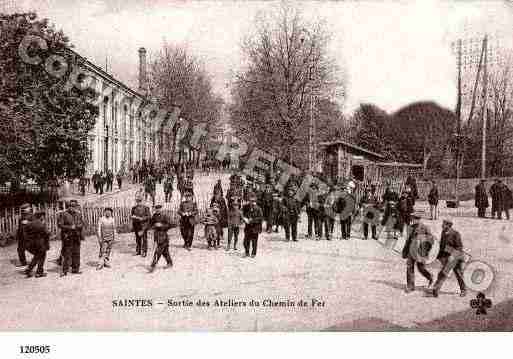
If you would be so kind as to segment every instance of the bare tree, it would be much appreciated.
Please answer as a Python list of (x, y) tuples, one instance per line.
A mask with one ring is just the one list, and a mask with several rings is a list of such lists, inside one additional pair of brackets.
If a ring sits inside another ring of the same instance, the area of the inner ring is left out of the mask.
[[(170, 108), (174, 106), (179, 106), (181, 110), (180, 117), (186, 119), (188, 123), (193, 125), (204, 124), (206, 132), (215, 130), (220, 119), (224, 102), (221, 97), (215, 94), (212, 87), (211, 75), (206, 71), (202, 62), (198, 57), (191, 54), (185, 46), (165, 44), (161, 50), (156, 56), (151, 66), (151, 82), (150, 86), (151, 96), (162, 106)], [(172, 130), (172, 154), (174, 158), (174, 152), (178, 147), (180, 156), (187, 149), (176, 141), (179, 130), (179, 125)], [(188, 151), (199, 150), (199, 148), (192, 149)]]
[(242, 50), (244, 57), (244, 68), (237, 74), (232, 93), (234, 102), (231, 108), (232, 125), (241, 135), (262, 141), (274, 152), (290, 161), (292, 148), (303, 138), (302, 134), (308, 130), (308, 111), (312, 91), (320, 98), (327, 98), (340, 83), (336, 78), (337, 68), (333, 60), (329, 57), (327, 47), (330, 38), (322, 22), (309, 24), (302, 16), (300, 11), (286, 3), (281, 3), (277, 12), (260, 13), (255, 20), (255, 31), (243, 40)]

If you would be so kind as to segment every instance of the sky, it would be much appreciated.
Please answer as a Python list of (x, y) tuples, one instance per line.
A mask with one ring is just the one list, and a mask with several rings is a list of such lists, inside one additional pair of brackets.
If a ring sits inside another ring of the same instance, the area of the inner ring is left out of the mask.
[[(500, 32), (513, 39), (513, 7), (505, 1), (422, 0), (416, 1), (332, 1), (297, 2), (306, 18), (324, 19), (333, 36), (330, 45), (330, 52), (347, 75), (347, 88), (344, 98), (337, 99), (344, 107), (344, 112), (349, 113), (361, 103), (373, 103), (390, 113), (414, 101), (432, 100), (453, 110), (456, 100), (456, 57), (451, 53), (450, 42), (462, 35), (464, 26), (479, 34)], [(0, 10), (9, 12), (34, 10), (42, 17), (48, 18), (68, 35), (78, 52), (99, 66), (105, 68), (106, 58), (110, 73), (133, 88), (137, 88), (138, 48), (142, 46), (147, 48), (149, 60), (166, 43), (182, 43), (203, 59), (208, 71), (213, 75), (214, 89), (229, 101), (229, 85), (241, 63), (240, 44), (243, 36), (251, 30), (257, 12), (269, 10), (276, 6), (274, 2), (236, 1), (93, 0), (0, 0)]]

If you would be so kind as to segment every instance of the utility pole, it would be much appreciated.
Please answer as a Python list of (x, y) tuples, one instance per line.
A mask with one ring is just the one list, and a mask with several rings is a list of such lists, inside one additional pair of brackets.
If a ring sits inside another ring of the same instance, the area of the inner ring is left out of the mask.
[(487, 117), (487, 86), (488, 82), (487, 59), (487, 45), (488, 39), (487, 34), (484, 39), (483, 50), (484, 48), (484, 53), (483, 84), (483, 99), (482, 122), (483, 126), (482, 131), (482, 157), (481, 174), (481, 178), (484, 179), (486, 178), (486, 139)]
[(309, 133), (309, 169), (312, 173), (315, 172), (316, 159), (315, 152), (315, 130), (314, 107), (314, 88), (312, 83), (313, 79), (313, 65), (309, 68), (310, 92), (310, 110)]
[(460, 38), (458, 41), (458, 86), (456, 111), (457, 119), (457, 128), (456, 143), (457, 147), (456, 152), (456, 174), (455, 193), (455, 197), (456, 205), (459, 206), (459, 182), (462, 163), (462, 155), (461, 130), (462, 132), (461, 123), (461, 104), (462, 100), (461, 87), (461, 63), (462, 41)]

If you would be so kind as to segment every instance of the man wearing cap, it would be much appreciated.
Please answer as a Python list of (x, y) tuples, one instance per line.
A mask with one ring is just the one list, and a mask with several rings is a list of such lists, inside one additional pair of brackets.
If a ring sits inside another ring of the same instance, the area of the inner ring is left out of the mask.
[[(379, 200), (375, 192), (375, 185), (371, 185), (370, 187), (365, 190), (365, 192), (360, 201), (360, 208), (362, 208), (364, 213), (367, 217), (367, 219), (371, 220), (374, 219), (369, 217), (372, 216), (379, 210), (378, 203), (379, 205)], [(364, 240), (368, 239), (369, 230), (369, 226), (371, 227), (372, 235), (372, 239), (377, 240), (377, 227), (374, 221), (370, 225), (367, 221), (363, 221), (363, 228)]]
[(165, 256), (164, 257), (167, 263), (167, 268), (172, 267), (173, 263), (169, 251), (169, 238), (167, 232), (172, 226), (168, 216), (162, 213), (162, 205), (157, 205), (154, 207), (155, 211), (151, 219), (151, 226), (154, 231), (154, 239), (156, 243), (156, 246), (152, 262), (150, 268), (150, 273), (153, 272), (161, 256)]
[(486, 210), (489, 206), (488, 197), (485, 184), (486, 182), (483, 178), (475, 188), (475, 207), (478, 208), (478, 217), (483, 218), (485, 218), (486, 214)]
[(26, 233), (26, 228), (32, 219), (33, 220), (32, 210), (30, 204), (26, 203), (20, 206), (20, 218), (16, 235), (17, 243), (17, 250), (19, 261), (20, 263), (16, 266), (27, 266), (26, 254), (25, 254), (27, 242)]
[(84, 223), (80, 211), (79, 203), (75, 200), (70, 200), (70, 207), (59, 216), (58, 221), (58, 225), (61, 230), (62, 248), (62, 269), (61, 276), (67, 275), (70, 265), (73, 274), (80, 274), (80, 249), (81, 241), (84, 239), (83, 230)]
[(251, 248), (251, 257), (254, 258), (257, 252), (257, 247), (258, 237), (262, 230), (262, 226), (263, 214), (261, 208), (257, 204), (257, 197), (255, 193), (251, 192), (248, 195), (249, 204), (248, 202), (243, 208), (243, 220), (245, 224), (244, 233), (244, 239), (245, 257), (250, 257), (250, 246)]
[(433, 297), (438, 297), (438, 293), (449, 274), (452, 268), (454, 272), (460, 288), (460, 296), (463, 297), (466, 295), (466, 286), (463, 277), (463, 246), (459, 232), (453, 229), (453, 224), (451, 220), (444, 220), (442, 224), (442, 230), (440, 242), (440, 250), (437, 259), (441, 262), (442, 266), (432, 291)]
[(433, 281), (432, 275), (426, 268), (424, 263), (417, 260), (419, 259), (416, 255), (415, 251), (412, 247), (413, 243), (417, 236), (431, 236), (429, 228), (420, 222), (420, 215), (414, 213), (411, 216), (411, 224), (408, 238), (407, 239), (402, 251), (402, 258), (407, 259), (407, 280), (406, 293), (409, 293), (415, 290), (415, 264), (419, 271), (428, 281), (428, 288), (430, 287)]
[(285, 191), (285, 195), (283, 201), (284, 210), (283, 219), (283, 223), (285, 231), (286, 239), (288, 242), (292, 237), (292, 241), (297, 241), (297, 227), (301, 210), (301, 205), (294, 197), (297, 190), (294, 186), (289, 186)]
[(136, 244), (136, 255), (142, 255), (144, 258), (147, 254), (147, 249), (148, 245), (147, 240), (147, 233), (151, 216), (150, 210), (147, 206), (142, 204), (142, 196), (138, 194), (135, 199), (137, 204), (132, 208), (131, 212), (132, 224), (133, 230), (135, 234)]
[(47, 273), (44, 273), (44, 264), (46, 257), (46, 252), (50, 249), (49, 244), (50, 234), (45, 224), (45, 211), (37, 211), (33, 218), (26, 226), (25, 231), (28, 245), (27, 250), (33, 254), (33, 258), (24, 273), (25, 273), (27, 277), (31, 277), (33, 268), (37, 265), (36, 273), (35, 277), (45, 277)]
[(196, 218), (198, 214), (198, 208), (196, 203), (193, 199), (193, 195), (191, 191), (186, 191), (184, 195), (185, 195), (185, 199), (180, 204), (178, 212), (180, 219), (179, 225), (181, 234), (184, 241), (184, 248), (190, 251), (192, 246), (196, 221)]

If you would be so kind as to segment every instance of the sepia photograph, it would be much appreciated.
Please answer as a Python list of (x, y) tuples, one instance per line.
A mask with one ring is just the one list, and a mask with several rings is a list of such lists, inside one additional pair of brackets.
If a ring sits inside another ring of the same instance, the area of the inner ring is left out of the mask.
[[(4, 333), (146, 332), (276, 332), (383, 333), (412, 332), (509, 332), (513, 331), (513, 212), (513, 86), (513, 1), (422, 1), (326, 1), (0, 0), (0, 331)], [(27, 341), (13, 349), (20, 358), (39, 353), (51, 357), (54, 348), (42, 342)]]

